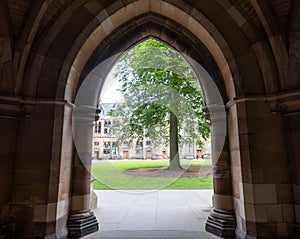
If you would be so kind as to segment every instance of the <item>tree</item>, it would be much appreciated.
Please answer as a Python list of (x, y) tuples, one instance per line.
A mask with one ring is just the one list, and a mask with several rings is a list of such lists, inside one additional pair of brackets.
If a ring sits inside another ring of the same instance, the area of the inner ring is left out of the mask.
[(115, 127), (122, 128), (120, 141), (126, 141), (131, 143), (136, 140), (140, 140), (145, 136), (150, 138), (154, 144), (163, 143), (170, 145), (170, 160), (169, 169), (174, 170), (181, 169), (178, 150), (180, 142), (184, 143), (197, 141), (200, 148), (206, 138), (209, 136), (209, 123), (205, 118), (201, 109), (204, 105), (203, 97), (195, 76), (189, 64), (184, 60), (180, 54), (167, 46), (163, 43), (154, 39), (150, 38), (137, 45), (122, 56), (120, 60), (115, 66), (115, 72), (114, 76), (121, 82), (121, 92), (125, 97), (125, 101), (112, 111), (111, 110), (110, 115), (116, 118)]

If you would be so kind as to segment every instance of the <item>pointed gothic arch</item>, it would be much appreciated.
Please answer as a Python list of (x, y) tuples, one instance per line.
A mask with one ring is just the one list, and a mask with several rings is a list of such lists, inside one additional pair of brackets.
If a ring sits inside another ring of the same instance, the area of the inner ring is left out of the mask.
[[(94, 219), (87, 209), (78, 214), (74, 212), (86, 209), (89, 190), (87, 183), (89, 176), (80, 166), (76, 167), (79, 162), (73, 147), (72, 130), (72, 115), (76, 93), (86, 76), (97, 63), (125, 50), (148, 36), (156, 37), (196, 60), (209, 72), (222, 94), (228, 113), (228, 139), (222, 152), (220, 162), (214, 170), (215, 178), (220, 178), (215, 183), (215, 201), (218, 206), (212, 215), (208, 224), (214, 232), (224, 235), (228, 232), (220, 221), (225, 217), (233, 222), (229, 212), (233, 207), (237, 224), (236, 237), (275, 237), (294, 235), (299, 227), (299, 154), (299, 89), (299, 2), (294, 0), (266, 1), (250, 0), (225, 1), (119, 0), (115, 1), (79, 0), (70, 1), (60, 0), (43, 1), (28, 1), (1, 1), (0, 8), (6, 10), (11, 22), (11, 46), (2, 48), (9, 51), (2, 55), (7, 61), (0, 69), (1, 100), (0, 109), (3, 132), (0, 136), (6, 146), (2, 148), (3, 156), (0, 161), (1, 180), (6, 190), (1, 198), (1, 219), (11, 218), (16, 237), (66, 236), (68, 232), (67, 221), (71, 221), (78, 232), (82, 231), (77, 219), (81, 217)], [(83, 109), (82, 120), (87, 113), (94, 113), (94, 109)], [(218, 111), (211, 108), (210, 113), (217, 118)], [(267, 193), (265, 197), (260, 196), (262, 192)], [(97, 228), (95, 222), (91, 228)], [(230, 183), (232, 191), (227, 188)]]

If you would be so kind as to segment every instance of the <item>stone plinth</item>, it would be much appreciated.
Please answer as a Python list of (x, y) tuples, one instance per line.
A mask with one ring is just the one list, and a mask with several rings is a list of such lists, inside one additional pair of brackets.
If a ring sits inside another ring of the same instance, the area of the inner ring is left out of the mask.
[(93, 212), (89, 211), (84, 211), (86, 212), (82, 212), (74, 213), (69, 216), (68, 223), (69, 234), (68, 238), (79, 238), (94, 232), (98, 231), (99, 228), (98, 223), (95, 217)]
[(216, 209), (214, 209), (207, 221), (205, 227), (206, 231), (223, 238), (235, 238), (236, 220), (233, 212), (224, 211)]

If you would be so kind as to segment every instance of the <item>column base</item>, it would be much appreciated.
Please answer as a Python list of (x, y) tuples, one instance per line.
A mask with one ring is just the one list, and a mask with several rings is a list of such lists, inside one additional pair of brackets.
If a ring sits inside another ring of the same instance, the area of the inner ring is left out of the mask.
[(93, 212), (89, 211), (85, 211), (85, 212), (72, 213), (69, 215), (68, 222), (67, 224), (69, 233), (68, 234), (68, 238), (79, 238), (85, 236), (94, 232), (98, 231), (99, 228), (97, 220)]
[(0, 239), (7, 239), (11, 237), (10, 226), (9, 221), (0, 221)]
[(236, 223), (235, 216), (233, 212), (224, 211), (216, 209), (214, 209), (208, 219), (205, 226), (206, 231), (213, 234), (223, 238), (235, 238)]

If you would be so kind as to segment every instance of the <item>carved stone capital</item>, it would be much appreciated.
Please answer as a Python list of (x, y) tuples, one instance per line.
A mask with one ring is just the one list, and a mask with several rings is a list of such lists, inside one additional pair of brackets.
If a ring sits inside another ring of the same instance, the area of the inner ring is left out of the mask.
[(300, 93), (299, 91), (297, 92), (289, 92), (281, 95), (276, 98), (270, 99), (267, 101), (270, 103), (271, 107), (271, 113), (276, 114), (282, 115), (284, 116), (296, 114), (300, 114)]
[(215, 209), (214, 209), (208, 219), (205, 226), (206, 231), (223, 238), (235, 238), (236, 221), (234, 213), (232, 212)]
[(2, 104), (0, 101), (0, 117), (3, 118), (19, 119), (24, 114), (24, 110), (20, 105), (14, 104)]
[(68, 238), (80, 238), (84, 236), (92, 233), (98, 231), (99, 228), (97, 220), (95, 216), (94, 217), (94, 213), (89, 210), (86, 211), (76, 212), (71, 213), (69, 216), (67, 225), (69, 231)]
[(226, 110), (224, 105), (217, 104), (215, 105), (210, 105), (202, 108), (203, 113), (204, 111), (205, 118), (211, 121), (218, 122), (222, 122), (226, 121)]
[(81, 125), (93, 125), (94, 121), (97, 121), (99, 118), (99, 113), (102, 111), (98, 108), (97, 108), (89, 106), (76, 106), (74, 112), (74, 117), (73, 115), (76, 124)]
[(220, 165), (221, 166), (218, 165), (214, 166), (213, 165), (212, 170), (214, 178), (221, 179), (221, 178), (224, 179), (230, 179), (231, 175), (230, 166)]

